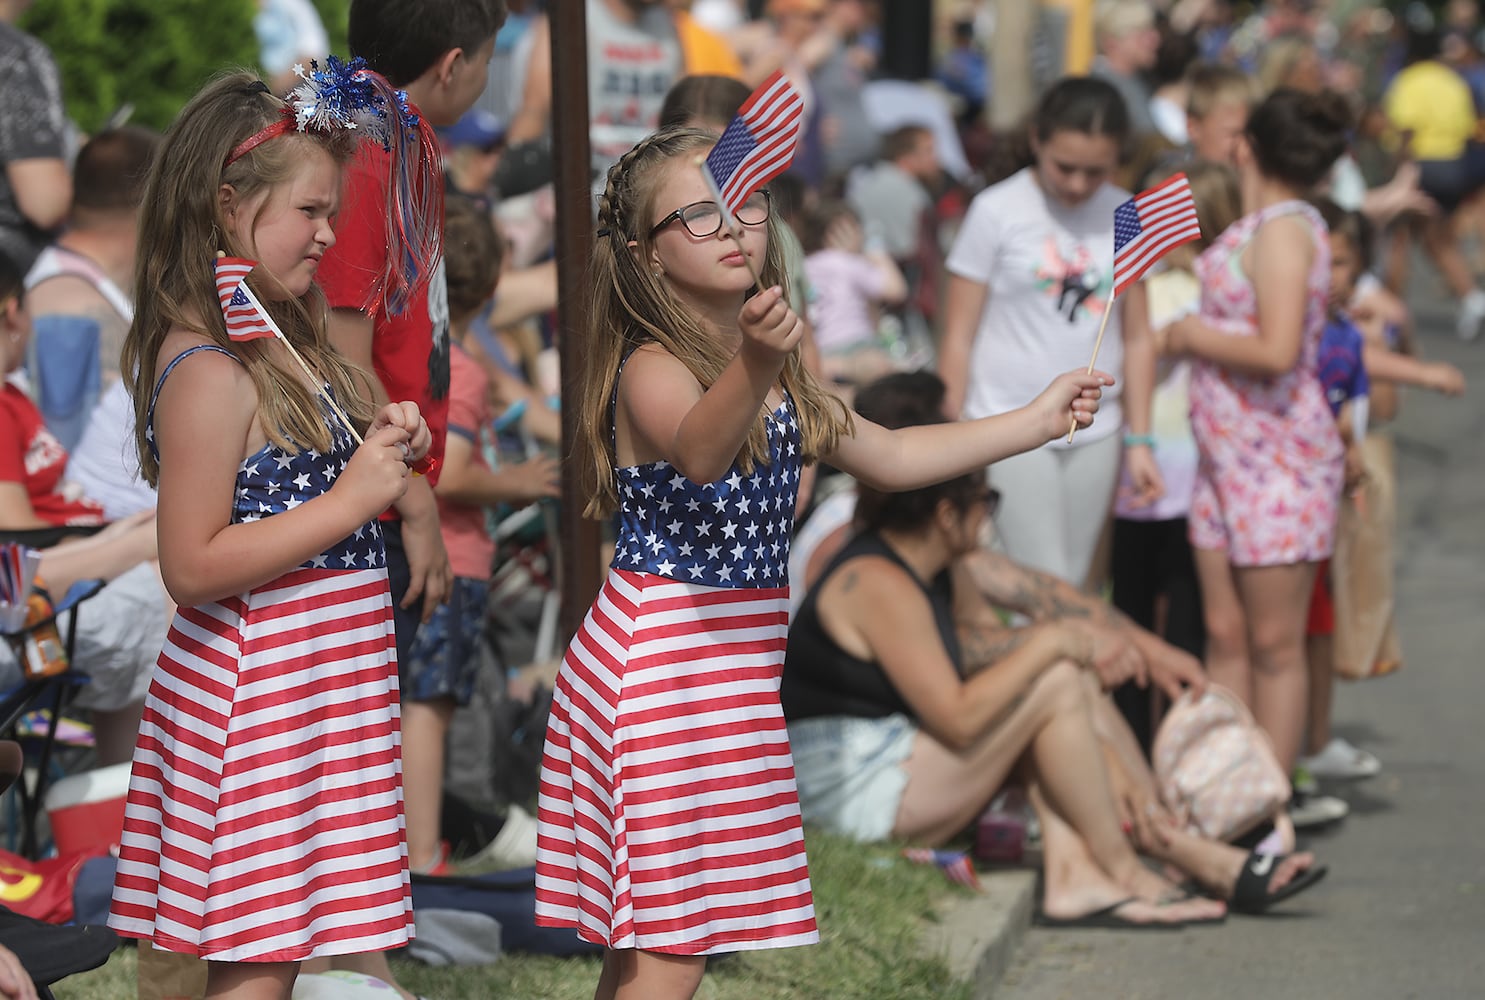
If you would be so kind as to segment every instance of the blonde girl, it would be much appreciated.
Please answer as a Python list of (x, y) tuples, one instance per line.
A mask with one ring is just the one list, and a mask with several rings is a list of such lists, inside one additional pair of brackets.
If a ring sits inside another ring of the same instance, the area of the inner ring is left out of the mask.
[[(136, 315), (121, 358), (134, 400), (142, 474), (158, 491), (159, 553), (163, 581), (180, 607), (155, 669), (134, 758), (110, 924), (123, 934), (210, 961), (207, 997), (288, 997), (301, 959), (395, 948), (410, 939), (412, 924), (402, 815), (395, 650), (384, 555), (375, 518), (407, 488), (408, 464), (427, 450), (430, 435), (412, 403), (390, 404), (371, 418), (361, 376), (326, 345), (326, 306), (313, 280), (320, 255), (333, 243), (342, 167), (354, 152), (357, 134), (339, 126), (300, 132), (289, 107), (250, 74), (234, 73), (212, 81), (182, 110), (152, 166), (142, 209)], [(221, 254), (258, 261), (247, 283), (309, 367), (306, 373), (284, 342), (272, 337), (244, 342), (230, 339), (214, 278), (214, 259)], [(327, 391), (366, 437), (359, 448), (323, 398)]]
[[(572, 455), (590, 497), (590, 515), (617, 514), (616, 551), (608, 579), (562, 663), (547, 739), (539, 799), (537, 921), (567, 927), (608, 948), (597, 998), (687, 998), (695, 994), (709, 953), (810, 944), (818, 940), (788, 742), (778, 698), (788, 614), (787, 558), (795, 495), (802, 464), (824, 459), (882, 490), (906, 489), (949, 478), (1066, 433), (1068, 419), (1090, 423), (1108, 375), (1063, 374), (1026, 408), (981, 421), (890, 431), (851, 415), (804, 370), (797, 351), (804, 325), (787, 304), (775, 218), (763, 191), (738, 210), (739, 236), (729, 236), (694, 162), (716, 142), (711, 133), (675, 128), (643, 140), (610, 170), (601, 203), (580, 399), (581, 427)], [(750, 261), (766, 290), (754, 293)]]

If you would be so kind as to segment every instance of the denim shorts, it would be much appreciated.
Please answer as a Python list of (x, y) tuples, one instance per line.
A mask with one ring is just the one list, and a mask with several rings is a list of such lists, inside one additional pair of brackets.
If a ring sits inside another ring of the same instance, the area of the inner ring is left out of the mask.
[(418, 628), (406, 659), (399, 670), (402, 701), (419, 702), (449, 699), (459, 706), (468, 705), (472, 697), (480, 663), (479, 642), (485, 624), (489, 582), (481, 579), (455, 577), (447, 601), (437, 606), (429, 620)]
[(789, 722), (788, 729), (803, 820), (863, 842), (881, 841), (890, 838), (908, 777), (901, 765), (910, 754), (918, 728), (913, 721), (898, 713), (882, 718), (827, 716)]

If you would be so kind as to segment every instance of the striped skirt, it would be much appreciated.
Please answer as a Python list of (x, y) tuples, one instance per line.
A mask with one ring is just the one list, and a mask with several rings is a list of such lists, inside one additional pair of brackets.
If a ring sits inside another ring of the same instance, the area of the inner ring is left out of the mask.
[(179, 611), (156, 667), (136, 748), (109, 925), (124, 935), (148, 939), (158, 948), (223, 961), (281, 962), (398, 948), (411, 938), (412, 916), (403, 822), (396, 653), (385, 570), (335, 572), (299, 569), (241, 597)]
[(536, 923), (575, 927), (581, 937), (605, 946), (689, 955), (811, 944), (818, 940), (792, 764), (778, 694), (787, 630), (787, 589), (716, 589), (614, 569), (567, 653), (558, 677), (541, 772), (536, 880)]

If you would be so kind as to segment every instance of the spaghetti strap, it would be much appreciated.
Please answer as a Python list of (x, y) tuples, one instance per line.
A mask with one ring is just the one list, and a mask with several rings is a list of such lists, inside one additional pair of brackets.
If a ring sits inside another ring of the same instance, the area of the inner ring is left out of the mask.
[(158, 397), (166, 379), (180, 362), (190, 355), (204, 351), (222, 353), (240, 364), (240, 359), (230, 351), (217, 345), (201, 344), (187, 349), (171, 360), (160, 374), (152, 391), (147, 416), (147, 440), (152, 454), (158, 459), (153, 433), (153, 418)]

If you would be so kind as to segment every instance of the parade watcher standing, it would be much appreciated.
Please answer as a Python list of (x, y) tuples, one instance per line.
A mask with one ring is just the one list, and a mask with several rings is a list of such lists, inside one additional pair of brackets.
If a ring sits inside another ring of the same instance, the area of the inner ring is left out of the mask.
[[(568, 927), (608, 949), (596, 996), (603, 998), (690, 998), (700, 984), (707, 954), (814, 943), (818, 938), (779, 689), (788, 618), (787, 554), (801, 464), (820, 458), (884, 489), (904, 489), (951, 477), (1090, 422), (1107, 375), (1061, 374), (1026, 408), (983, 420), (896, 432), (856, 419), (805, 370), (798, 350), (805, 324), (788, 306), (781, 287), (782, 259), (768, 199), (758, 191), (736, 213), (742, 231), (733, 241), (694, 161), (716, 142), (711, 132), (682, 129), (655, 133), (612, 167), (599, 206), (588, 330), (574, 459), (592, 515), (618, 512), (615, 558), (604, 586), (563, 660), (549, 722), (538, 803), (537, 922)], [(753, 296), (752, 261), (764, 289)]]
[[(413, 928), (402, 810), (395, 641), (385, 557), (376, 517), (407, 490), (410, 466), (425, 456), (432, 439), (413, 402), (369, 406), (354, 368), (328, 344), (324, 298), (313, 280), (340, 204), (342, 169), (371, 130), (351, 109), (296, 127), (296, 113), (249, 73), (211, 81), (180, 113), (152, 167), (142, 211), (137, 311), (121, 360), (135, 397), (137, 447), (144, 477), (159, 488), (160, 569), (179, 610), (155, 669), (134, 756), (110, 925), (157, 948), (210, 960), (206, 996), (288, 999), (300, 960), (381, 951), (407, 944)], [(256, 263), (222, 304), (224, 255)], [(398, 120), (401, 113), (389, 88), (361, 108)], [(244, 340), (242, 324), (260, 325), (270, 316), (284, 335)], [(408, 246), (386, 235), (396, 259), (427, 243), (410, 234)], [(419, 184), (438, 185), (438, 165), (423, 163)], [(333, 922), (322, 918), (327, 899), (336, 901)], [(338, 93), (352, 80), (336, 74)]]
[(1280, 762), (1288, 772), (1299, 753), (1306, 713), (1305, 625), (1316, 565), (1332, 553), (1342, 482), (1343, 447), (1315, 368), (1330, 284), (1330, 251), (1324, 224), (1303, 196), (1324, 179), (1346, 147), (1349, 118), (1341, 97), (1282, 89), (1269, 96), (1250, 116), (1237, 156), (1245, 216), (1226, 230), (1196, 262), (1202, 289), (1201, 313), (1169, 323), (1161, 336), (1167, 353), (1192, 356), (1191, 417), (1201, 461), (1189, 518), (1207, 630), (1207, 666), (1212, 679), (1242, 696), (1272, 740)]

